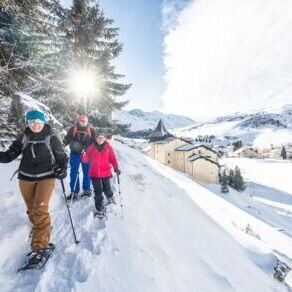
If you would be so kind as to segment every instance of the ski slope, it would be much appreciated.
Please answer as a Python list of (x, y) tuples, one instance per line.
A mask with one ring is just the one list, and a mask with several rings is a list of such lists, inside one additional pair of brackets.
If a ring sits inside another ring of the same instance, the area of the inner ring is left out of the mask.
[[(248, 235), (239, 228), (234, 220), (248, 216), (266, 228), (265, 234), (274, 236), (274, 240), (280, 240), (283, 234), (279, 232), (273, 233), (273, 228), (220, 197), (210, 189), (198, 184), (184, 174), (175, 171), (147, 158), (136, 150), (113, 141), (121, 167), (121, 196), (117, 195), (118, 202), (123, 204), (123, 214), (118, 207), (109, 215), (104, 225), (92, 216), (94, 206), (92, 198), (78, 201), (71, 208), (72, 214), (77, 236), (81, 242), (77, 247), (74, 242), (60, 184), (58, 181), (51, 203), (52, 225), (52, 240), (56, 245), (56, 251), (43, 270), (18, 273), (16, 271), (29, 249), (28, 238), (30, 225), (26, 217), (24, 204), (18, 189), (17, 180), (9, 181), (10, 176), (17, 167), (17, 161), (8, 165), (0, 164), (2, 180), (0, 212), (0, 291), (37, 291), (60, 291), (64, 292), (81, 291), (123, 292), (150, 291), (168, 292), (181, 291), (212, 291), (216, 292), (241, 291), (287, 291), (286, 287), (272, 278), (272, 268), (276, 260), (271, 241), (263, 242)], [(285, 237), (284, 246), (290, 239)]]

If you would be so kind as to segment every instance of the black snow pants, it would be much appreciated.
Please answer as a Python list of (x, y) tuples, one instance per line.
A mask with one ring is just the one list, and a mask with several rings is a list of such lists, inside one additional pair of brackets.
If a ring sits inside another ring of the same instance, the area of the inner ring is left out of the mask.
[(95, 196), (95, 206), (98, 211), (102, 210), (103, 206), (103, 192), (104, 192), (107, 199), (109, 199), (113, 197), (113, 192), (111, 188), (110, 181), (110, 177), (105, 177), (107, 178), (91, 178)]

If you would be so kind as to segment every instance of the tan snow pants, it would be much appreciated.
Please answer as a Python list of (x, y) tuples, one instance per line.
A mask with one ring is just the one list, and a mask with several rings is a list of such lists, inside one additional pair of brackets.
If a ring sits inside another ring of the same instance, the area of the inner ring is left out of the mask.
[(41, 180), (35, 181), (31, 181), (19, 180), (19, 187), (26, 205), (28, 215), (29, 219), (33, 225), (31, 244), (32, 251), (34, 251), (47, 246), (50, 239), (51, 223), (49, 211), (49, 203), (55, 184), (55, 178), (48, 179)]

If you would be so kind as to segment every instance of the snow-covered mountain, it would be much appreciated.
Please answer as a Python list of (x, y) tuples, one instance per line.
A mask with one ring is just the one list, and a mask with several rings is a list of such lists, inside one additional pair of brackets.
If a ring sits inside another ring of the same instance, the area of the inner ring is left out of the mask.
[(133, 109), (135, 110), (125, 111), (123, 110), (115, 112), (113, 115), (113, 119), (121, 123), (126, 124), (131, 124), (130, 131), (138, 131), (152, 129), (156, 126), (159, 120), (162, 119), (165, 125), (168, 129), (179, 128), (189, 126), (194, 124), (195, 122), (191, 119), (187, 117), (179, 115), (171, 114), (165, 114), (159, 111), (145, 112), (139, 109)]
[[(74, 242), (61, 188), (58, 182), (52, 200), (51, 210), (53, 227), (51, 240), (57, 245), (53, 256), (42, 270), (16, 273), (17, 269), (24, 259), (29, 248), (28, 235), (31, 227), (26, 217), (24, 204), (21, 199), (16, 181), (10, 182), (9, 177), (17, 167), (17, 161), (8, 165), (0, 164), (1, 179), (2, 186), (0, 212), (0, 290), (4, 292), (20, 291), (25, 292), (35, 291), (90, 292), (98, 291), (109, 292), (147, 292), (152, 291), (167, 292), (212, 291), (216, 292), (277, 291), (287, 291), (286, 287), (273, 278), (273, 268), (276, 264), (277, 257), (284, 258), (290, 265), (292, 238), (291, 217), (289, 211), (291, 184), (289, 177), (292, 165), (284, 162), (287, 175), (278, 180), (273, 175), (274, 181), (272, 187), (268, 178), (272, 170), (269, 163), (264, 167), (263, 162), (244, 169), (258, 173), (253, 188), (259, 200), (249, 196), (247, 192), (240, 194), (233, 192), (223, 196), (218, 185), (201, 185), (186, 175), (158, 163), (146, 157), (136, 150), (117, 142), (113, 142), (122, 169), (120, 197), (115, 186), (118, 207), (109, 214), (105, 225), (93, 217), (92, 213), (94, 206), (93, 198), (78, 201), (70, 207), (80, 243), (77, 247)], [(255, 171), (259, 166), (266, 171)], [(118, 205), (123, 202), (123, 213)], [(268, 183), (265, 189), (259, 185)]]
[(292, 105), (285, 105), (284, 107), (272, 109), (251, 113), (234, 113), (236, 114), (220, 117), (207, 122), (198, 123), (192, 126), (174, 130), (173, 132), (177, 135), (186, 136), (194, 138), (200, 135), (204, 136), (207, 135), (214, 135), (219, 140), (226, 142), (240, 139), (246, 144), (257, 146), (263, 146), (287, 144), (287, 143), (292, 142)]

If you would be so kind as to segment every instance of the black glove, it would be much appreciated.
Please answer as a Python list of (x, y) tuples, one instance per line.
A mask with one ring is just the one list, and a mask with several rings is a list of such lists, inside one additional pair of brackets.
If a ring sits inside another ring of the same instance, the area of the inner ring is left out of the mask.
[(114, 169), (114, 172), (118, 175), (122, 174), (120, 173), (122, 172), (118, 169)]
[(66, 168), (62, 167), (64, 168), (60, 167), (58, 167), (54, 169), (54, 172), (57, 179), (62, 179), (66, 178), (67, 174), (67, 172)]

